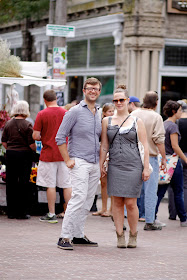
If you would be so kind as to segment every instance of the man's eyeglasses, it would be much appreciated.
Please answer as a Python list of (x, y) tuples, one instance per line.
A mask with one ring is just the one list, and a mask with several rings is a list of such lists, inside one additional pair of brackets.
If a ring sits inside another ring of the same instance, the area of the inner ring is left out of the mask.
[(125, 98), (121, 99), (114, 99), (113, 102), (115, 104), (119, 103), (118, 102), (122, 103), (126, 101), (127, 99), (128, 98)]
[(85, 87), (85, 90), (92, 91), (96, 91), (97, 92), (101, 90), (98, 88), (91, 87), (87, 87), (86, 89)]

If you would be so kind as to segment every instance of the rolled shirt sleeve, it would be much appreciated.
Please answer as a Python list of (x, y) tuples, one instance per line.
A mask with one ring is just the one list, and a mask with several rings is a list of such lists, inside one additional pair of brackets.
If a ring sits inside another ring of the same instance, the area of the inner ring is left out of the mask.
[(67, 142), (66, 139), (68, 137), (73, 126), (75, 125), (77, 116), (76, 114), (76, 110), (73, 108), (71, 109), (65, 113), (65, 115), (59, 128), (55, 139), (58, 146), (59, 146)]

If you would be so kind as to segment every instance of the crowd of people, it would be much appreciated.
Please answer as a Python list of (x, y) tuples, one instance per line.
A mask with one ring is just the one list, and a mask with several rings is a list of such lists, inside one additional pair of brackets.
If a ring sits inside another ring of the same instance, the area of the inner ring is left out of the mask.
[[(29, 104), (25, 101), (19, 101), (13, 106), (12, 119), (6, 123), (2, 137), (2, 143), (6, 150), (6, 161), (7, 179), (6, 183), (7, 201), (7, 214), (9, 219), (29, 219), (28, 206), (28, 189), (29, 179), (32, 162), (32, 151), (36, 150), (35, 140), (42, 142), (42, 149), (38, 166), (37, 179), (36, 184), (46, 188), (49, 213), (40, 218), (40, 222), (57, 223), (57, 217), (55, 213), (56, 187), (61, 188), (65, 199), (63, 218), (61, 234), (57, 243), (58, 247), (65, 250), (73, 250), (73, 246), (90, 246), (97, 247), (98, 243), (87, 238), (84, 233), (85, 223), (95, 197), (99, 180), (101, 185), (102, 209), (93, 213), (94, 216), (111, 217), (115, 224), (118, 248), (135, 248), (137, 244), (137, 230), (138, 220), (145, 223), (144, 230), (150, 231), (155, 230), (161, 230), (165, 225), (156, 218), (160, 202), (168, 188), (169, 194), (169, 218), (175, 219), (178, 214), (181, 227), (187, 227), (187, 132), (187, 105), (183, 102), (167, 101), (163, 109), (165, 116), (169, 117), (165, 122), (156, 111), (158, 104), (158, 93), (154, 91), (146, 92), (141, 105), (139, 99), (134, 96), (129, 97), (128, 92), (125, 85), (119, 85), (114, 91), (112, 103), (108, 103), (103, 106), (101, 117), (96, 102), (101, 93), (102, 85), (97, 78), (89, 78), (84, 82), (83, 89), (84, 98), (79, 104), (69, 104), (64, 108), (58, 106), (55, 90), (46, 90), (43, 96), (46, 108), (38, 113), (33, 128), (30, 122), (25, 119), (29, 117)], [(166, 170), (167, 155), (177, 154), (179, 158), (170, 183), (166, 185), (158, 185), (159, 172), (158, 153), (162, 156), (160, 169)], [(126, 215), (129, 227), (129, 236), (127, 243), (125, 239), (124, 221)], [(142, 143), (144, 150), (143, 161), (141, 157), (138, 142)], [(107, 209), (107, 202), (109, 196), (111, 200), (110, 210)], [(150, 169), (150, 163), (152, 167), (152, 173)]]

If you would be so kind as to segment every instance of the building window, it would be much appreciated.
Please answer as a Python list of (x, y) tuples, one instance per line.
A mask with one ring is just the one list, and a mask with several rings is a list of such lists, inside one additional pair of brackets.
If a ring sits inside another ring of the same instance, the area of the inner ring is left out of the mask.
[(69, 42), (67, 44), (67, 56), (68, 62), (67, 67), (68, 69), (77, 68), (89, 68), (96, 67), (111, 66), (115, 65), (115, 53), (114, 38), (112, 37), (103, 37), (105, 38), (90, 39), (81, 41)]
[(21, 48), (12, 48), (14, 49), (10, 49), (11, 53), (11, 55), (14, 55), (20, 57), (21, 60)]
[(107, 66), (111, 66), (115, 64), (115, 53), (114, 38), (112, 37), (106, 37), (108, 38), (103, 38), (91, 39), (90, 42), (90, 64), (89, 62), (90, 67)]
[(86, 67), (87, 63), (87, 40), (82, 40), (84, 41), (68, 42), (67, 45), (67, 56), (68, 62), (67, 67), (68, 69), (73, 68), (77, 68)]
[(167, 66), (187, 66), (187, 47), (183, 46), (165, 46), (165, 59), (164, 64)]

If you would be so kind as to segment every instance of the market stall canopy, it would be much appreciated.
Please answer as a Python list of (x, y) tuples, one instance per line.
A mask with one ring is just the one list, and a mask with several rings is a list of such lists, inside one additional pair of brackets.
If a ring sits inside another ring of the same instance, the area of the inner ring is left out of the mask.
[(66, 85), (66, 80), (54, 79), (49, 79), (37, 78), (29, 76), (23, 76), (23, 78), (7, 77), (0, 77), (0, 83), (8, 85), (17, 84), (18, 84), (22, 86), (36, 85), (40, 87), (46, 86), (48, 85), (52, 85), (56, 87), (61, 87)]
[(33, 77), (42, 78), (47, 76), (47, 63), (45, 62), (30, 62), (20, 61), (20, 64), (22, 68), (21, 73), (21, 75), (31, 76)]
[(22, 74), (23, 78), (9, 77), (0, 77), (0, 83), (8, 85), (18, 84), (22, 86), (36, 85), (40, 87), (43, 87), (48, 85), (52, 85), (56, 87), (61, 87), (66, 85), (66, 80), (60, 79), (51, 79), (41, 78), (47, 76), (47, 63), (45, 62), (20, 62), (20, 63), (22, 67), (21, 76)]

